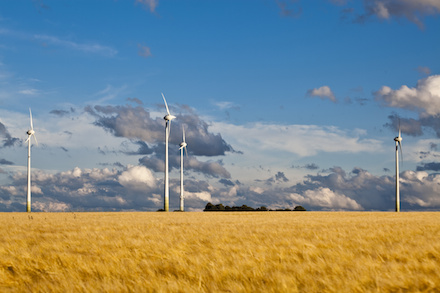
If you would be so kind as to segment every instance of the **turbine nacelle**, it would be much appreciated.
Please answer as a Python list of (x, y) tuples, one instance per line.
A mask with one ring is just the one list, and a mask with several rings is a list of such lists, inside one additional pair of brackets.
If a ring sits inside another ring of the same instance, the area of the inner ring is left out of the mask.
[(176, 116), (170, 114), (166, 114), (168, 115), (164, 116), (164, 120), (169, 121), (170, 121), (176, 118)]
[(394, 141), (395, 141), (399, 143), (403, 142), (402, 141), (402, 137), (400, 136), (396, 137), (395, 136)]
[(185, 149), (186, 153), (187, 151), (186, 149), (187, 145), (185, 137), (185, 130), (183, 124), (182, 126), (182, 137), (183, 141), (180, 144), (180, 148), (178, 149)]
[(38, 142), (36, 138), (35, 131), (33, 129), (33, 122), (31, 110), (29, 107), (30, 117), (30, 129), (26, 132), (28, 135), (28, 137), (26, 141), (24, 142), (29, 142), (29, 144), (32, 136), (33, 136), (37, 145), (38, 145)]

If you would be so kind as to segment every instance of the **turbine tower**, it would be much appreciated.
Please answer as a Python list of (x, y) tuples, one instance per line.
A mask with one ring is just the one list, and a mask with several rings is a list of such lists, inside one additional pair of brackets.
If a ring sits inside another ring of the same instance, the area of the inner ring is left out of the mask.
[(30, 130), (27, 131), (28, 139), (24, 142), (28, 142), (28, 148), (27, 175), (27, 203), (26, 210), (27, 212), (31, 212), (31, 137), (33, 136), (37, 145), (39, 145), (38, 144), (33, 127), (33, 125), (31, 109), (29, 107), (30, 117)]
[(396, 167), (396, 196), (395, 194), (396, 200), (395, 212), (400, 212), (400, 199), (399, 180), (399, 155), (398, 157), (399, 150), (399, 146), (402, 153), (402, 148), (401, 144), (402, 140), (400, 126), (400, 122), (399, 124), (399, 136), (394, 138), (396, 149), (395, 153), (395, 157), (396, 163), (395, 161)]
[(165, 159), (164, 190), (164, 211), (168, 212), (169, 210), (169, 182), (168, 169), (169, 165), (168, 160), (168, 142), (170, 133), (170, 129), (171, 121), (172, 120), (176, 118), (175, 116), (171, 115), (165, 98), (162, 92), (162, 96), (166, 107), (167, 113), (166, 117), (165, 115), (164, 118), (165, 122), (166, 120), (165, 133)]
[(181, 162), (180, 187), (180, 211), (184, 212), (184, 197), (183, 178), (183, 154), (184, 150), (187, 156), (187, 144), (185, 140), (185, 131), (183, 125), (182, 126), (183, 136), (183, 140), (180, 144), (181, 158)]

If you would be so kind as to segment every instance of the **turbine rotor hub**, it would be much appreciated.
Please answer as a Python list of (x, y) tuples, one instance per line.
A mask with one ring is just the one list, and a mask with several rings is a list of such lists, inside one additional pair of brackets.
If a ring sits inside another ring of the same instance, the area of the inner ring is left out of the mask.
[(176, 118), (176, 117), (170, 114), (166, 114), (168, 115), (164, 116), (164, 120), (169, 121), (170, 121)]

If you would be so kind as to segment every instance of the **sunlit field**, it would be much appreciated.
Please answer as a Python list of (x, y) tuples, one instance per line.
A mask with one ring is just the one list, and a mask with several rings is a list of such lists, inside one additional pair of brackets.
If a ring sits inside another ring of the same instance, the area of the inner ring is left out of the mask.
[(440, 292), (440, 213), (298, 212), (284, 212), (138, 213), (0, 213), (0, 292), (244, 292)]

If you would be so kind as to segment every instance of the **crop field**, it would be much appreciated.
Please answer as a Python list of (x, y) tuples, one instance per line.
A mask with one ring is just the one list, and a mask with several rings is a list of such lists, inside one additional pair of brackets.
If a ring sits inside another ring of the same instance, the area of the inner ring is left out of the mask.
[(0, 292), (440, 292), (440, 213), (430, 212), (393, 213), (377, 212), (240, 212), (182, 213), (135, 212), (125, 213), (0, 213)]

